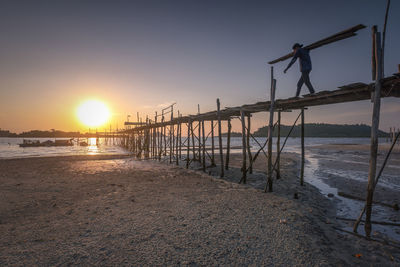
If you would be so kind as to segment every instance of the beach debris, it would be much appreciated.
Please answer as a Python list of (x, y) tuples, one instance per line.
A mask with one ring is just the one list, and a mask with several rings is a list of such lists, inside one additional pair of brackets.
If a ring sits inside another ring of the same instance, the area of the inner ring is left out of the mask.
[(287, 220), (285, 219), (280, 219), (280, 223), (283, 224), (287, 224)]
[(354, 257), (359, 258), (363, 257), (362, 256), (362, 254), (360, 253), (356, 254), (355, 253)]

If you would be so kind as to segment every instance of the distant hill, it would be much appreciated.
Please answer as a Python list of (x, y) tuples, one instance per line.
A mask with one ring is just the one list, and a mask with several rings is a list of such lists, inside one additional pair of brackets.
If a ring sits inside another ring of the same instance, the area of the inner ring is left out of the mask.
[[(350, 125), (328, 124), (320, 123), (310, 123), (305, 125), (305, 137), (370, 137), (371, 131), (371, 127), (367, 125), (362, 124)], [(255, 131), (253, 135), (259, 137), (266, 137), (267, 135), (268, 129), (267, 125)], [(291, 137), (300, 137), (300, 125), (296, 125), (291, 133)], [(281, 136), (285, 136), (289, 133), (291, 126), (281, 125)], [(390, 135), (383, 131), (379, 131), (379, 137), (387, 137)], [(275, 129), (272, 136), (277, 136), (277, 129)]]

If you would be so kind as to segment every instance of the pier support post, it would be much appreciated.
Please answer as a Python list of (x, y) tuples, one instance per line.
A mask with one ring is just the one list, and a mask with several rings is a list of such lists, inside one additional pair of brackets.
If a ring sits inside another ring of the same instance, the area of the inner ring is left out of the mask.
[(247, 176), (247, 171), (246, 160), (247, 162), (246, 155), (247, 150), (246, 139), (246, 133), (245, 116), (244, 112), (241, 108), (240, 114), (241, 114), (242, 133), (242, 169), (241, 167), (242, 173), (242, 177), (239, 183), (240, 183), (243, 181), (244, 184), (246, 184)]
[(215, 163), (215, 149), (214, 132), (214, 123), (212, 119), (210, 124), (211, 126), (211, 167), (215, 167), (216, 166)]
[(280, 140), (281, 116), (281, 112), (279, 109), (278, 114), (277, 131), (277, 154), (276, 163), (277, 161), (276, 170), (276, 178), (279, 179), (280, 179)]
[(229, 168), (230, 152), (230, 148), (231, 132), (232, 127), (231, 123), (231, 119), (229, 118), (227, 121), (228, 125), (227, 142), (226, 160), (226, 162), (225, 169), (228, 170)]
[(381, 98), (380, 100), (381, 88), (382, 70), (381, 37), (380, 32), (375, 32), (375, 48), (376, 70), (376, 75), (375, 88), (373, 96), (373, 112), (372, 116), (371, 139), (369, 169), (368, 182), (366, 202), (366, 209), (365, 230), (367, 238), (370, 238), (371, 228), (371, 218), (373, 197), (375, 186), (376, 169), (377, 161), (378, 137), (379, 124), (380, 112), (380, 108)]
[(268, 187), (268, 191), (272, 193), (273, 189), (272, 184), (273, 186), (272, 177), (273, 172), (272, 163), (272, 139), (273, 129), (274, 121), (273, 123), (274, 111), (274, 104), (275, 96), (276, 80), (274, 79), (273, 72), (273, 67), (271, 67), (271, 82), (270, 99), (271, 97), (270, 104), (269, 118), (268, 135), (268, 158), (267, 165), (268, 169), (267, 178), (267, 184), (264, 191), (266, 192)]
[(220, 177), (224, 177), (224, 162), (223, 153), (222, 134), (221, 116), (220, 105), (220, 101), (218, 97), (217, 99), (217, 112), (218, 126), (219, 144), (220, 162), (221, 169), (220, 172)]
[(202, 131), (202, 168), (205, 173), (206, 170), (206, 150), (205, 137), (204, 120), (201, 121)]
[(251, 149), (250, 145), (251, 125), (251, 116), (252, 115), (248, 114), (247, 119), (248, 120), (247, 127), (247, 137), (246, 135), (247, 150), (249, 161), (249, 173), (252, 174), (253, 172), (253, 167)]
[(305, 156), (304, 139), (304, 108), (302, 108), (301, 111), (301, 163), (300, 180), (300, 185), (303, 186), (304, 184), (304, 172)]
[(191, 125), (191, 121), (190, 118), (187, 124), (187, 143), (186, 160), (186, 166), (187, 170), (189, 168), (190, 158), (190, 141), (191, 133), (190, 135)]

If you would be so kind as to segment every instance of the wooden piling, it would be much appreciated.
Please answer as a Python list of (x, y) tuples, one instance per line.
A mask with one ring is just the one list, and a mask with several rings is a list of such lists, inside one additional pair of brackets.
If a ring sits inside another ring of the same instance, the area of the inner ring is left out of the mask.
[(190, 141), (191, 133), (190, 135), (191, 125), (191, 121), (190, 118), (187, 124), (187, 143), (186, 160), (186, 166), (187, 170), (189, 168), (190, 158)]
[(218, 97), (217, 99), (217, 112), (218, 126), (219, 144), (220, 162), (221, 169), (220, 172), (220, 177), (224, 177), (224, 162), (223, 153), (222, 134), (221, 116), (220, 105), (220, 101)]
[(240, 111), (241, 115), (242, 133), (242, 170), (241, 168), (242, 173), (242, 177), (240, 183), (242, 180), (245, 185), (246, 183), (247, 177), (246, 154), (247, 150), (246, 139), (246, 131), (245, 118), (245, 114), (243, 110)]
[(279, 179), (280, 179), (280, 139), (281, 121), (281, 112), (279, 109), (278, 114), (277, 131), (277, 147), (276, 164), (276, 178)]
[(226, 160), (226, 162), (225, 169), (228, 170), (229, 168), (230, 152), (230, 148), (231, 132), (232, 127), (231, 123), (231, 119), (229, 118), (227, 121), (228, 125), (227, 142)]
[(201, 121), (202, 131), (202, 168), (205, 173), (206, 170), (206, 154), (205, 133), (204, 124), (204, 120)]
[(251, 116), (252, 115), (248, 114), (247, 119), (248, 120), (247, 127), (247, 133), (246, 138), (247, 150), (249, 161), (249, 173), (251, 174), (253, 173), (253, 169), (252, 156), (250, 143), (251, 127)]
[(274, 77), (273, 72), (273, 67), (271, 67), (271, 86), (270, 95), (271, 101), (269, 115), (268, 138), (268, 159), (267, 163), (268, 167), (267, 180), (267, 184), (265, 188), (265, 192), (267, 191), (267, 187), (269, 192), (273, 191), (272, 183), (273, 185), (272, 178), (272, 171), (273, 173), (272, 164), (272, 139), (273, 129), (274, 121), (273, 123), (274, 109), (275, 92), (276, 84), (276, 80), (272, 77)]
[(378, 138), (379, 124), (380, 110), (380, 106), (381, 98), (380, 100), (381, 86), (382, 71), (381, 50), (381, 39), (380, 32), (375, 32), (375, 47), (376, 69), (376, 78), (373, 103), (373, 110), (371, 130), (371, 138), (370, 155), (369, 170), (367, 191), (366, 204), (366, 209), (365, 230), (367, 238), (370, 238), (371, 230), (371, 221), (372, 207), (373, 197), (375, 186), (376, 168), (377, 160)]
[(304, 108), (302, 108), (301, 111), (301, 163), (300, 180), (300, 185), (303, 186), (304, 184), (304, 173), (305, 155), (304, 138)]
[(217, 166), (215, 164), (215, 149), (214, 132), (214, 121), (212, 120), (210, 121), (211, 129), (211, 167)]

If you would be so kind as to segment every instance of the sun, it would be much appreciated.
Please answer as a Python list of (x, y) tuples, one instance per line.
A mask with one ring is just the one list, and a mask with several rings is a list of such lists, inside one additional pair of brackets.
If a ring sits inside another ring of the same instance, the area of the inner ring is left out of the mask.
[(110, 117), (110, 113), (108, 107), (102, 102), (95, 100), (87, 100), (78, 107), (77, 111), (77, 115), (80, 121), (87, 126), (92, 127), (97, 127), (102, 125), (108, 121)]

